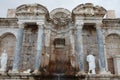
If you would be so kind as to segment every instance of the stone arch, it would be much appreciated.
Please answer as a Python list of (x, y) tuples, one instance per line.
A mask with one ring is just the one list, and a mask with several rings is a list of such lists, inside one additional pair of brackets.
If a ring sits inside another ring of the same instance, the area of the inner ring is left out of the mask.
[(109, 31), (105, 32), (104, 36), (105, 38), (111, 34), (113, 34), (120, 35), (120, 31), (116, 30), (107, 30)]
[(7, 55), (8, 53), (8, 59), (7, 66), (7, 70), (8, 70), (12, 69), (13, 59), (14, 54), (16, 45), (16, 38), (14, 34), (9, 32), (5, 32), (7, 33), (2, 33), (4, 34), (0, 35), (0, 53), (1, 55), (3, 51), (5, 48)]
[(116, 55), (120, 55), (120, 35), (116, 33), (111, 33), (105, 37), (105, 43), (106, 57), (108, 65), (108, 70), (112, 73), (114, 74), (115, 73), (114, 69), (113, 56)]
[(0, 36), (1, 36), (8, 33), (13, 34), (17, 40), (17, 29), (12, 30), (10, 29), (3, 29), (1, 30), (0, 31)]

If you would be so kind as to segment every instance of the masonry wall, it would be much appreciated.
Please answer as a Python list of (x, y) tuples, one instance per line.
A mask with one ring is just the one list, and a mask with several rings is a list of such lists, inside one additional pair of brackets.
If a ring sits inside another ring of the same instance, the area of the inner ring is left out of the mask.
[(104, 44), (104, 48), (107, 62), (108, 70), (109, 71), (113, 74), (115, 74), (115, 68), (114, 61), (113, 57), (116, 55), (120, 55), (120, 32), (119, 34), (120, 27), (120, 23), (118, 21), (120, 20), (116, 20), (110, 19), (112, 20), (107, 19), (109, 20), (105, 19), (107, 20), (103, 20), (103, 28), (102, 26), (103, 30)]
[[(107, 60), (108, 70), (112, 72), (111, 73), (115, 74), (113, 62), (113, 56), (116, 55), (120, 55), (120, 34), (119, 29), (120, 31), (120, 26), (119, 19), (105, 19), (104, 21), (103, 19), (103, 24), (102, 29), (104, 40), (104, 47), (106, 59)], [(7, 52), (9, 57), (8, 64), (8, 70), (11, 70), (13, 62), (15, 49), (16, 45), (16, 38), (18, 26), (16, 23), (16, 19), (1, 19), (0, 28), (1, 32), (0, 33), (0, 54), (1, 54), (3, 49), (6, 49)], [(32, 26), (36, 26), (36, 29), (32, 29), (32, 27), (28, 29), (27, 27), (25, 28), (24, 33), (23, 43), (21, 59), (21, 71), (25, 70), (29, 68), (33, 69), (34, 67), (35, 56), (36, 54), (36, 50), (37, 32), (37, 26), (35, 25)], [(83, 40), (84, 58), (85, 72), (89, 71), (88, 70), (88, 62), (87, 64), (86, 59), (87, 51), (92, 50), (92, 53), (97, 57), (95, 58), (98, 59), (98, 49), (97, 42), (96, 29), (93, 28), (95, 27), (90, 27), (90, 29), (89, 30), (85, 29), (85, 25), (83, 28), (83, 36), (82, 34)], [(54, 32), (53, 34), (52, 32), (50, 41), (51, 39), (50, 47), (44, 47), (43, 49), (47, 51), (49, 54), (54, 52), (52, 52), (54, 48), (53, 41), (54, 43)], [(69, 42), (69, 34), (66, 34), (66, 38), (65, 38), (67, 42), (66, 45), (68, 50), (71, 49), (71, 46)], [(98, 74), (99, 71), (99, 67), (98, 60), (97, 60), (96, 61), (97, 66), (96, 70)], [(31, 37), (33, 38), (29, 37), (29, 33), (33, 32), (32, 33), (33, 36)], [(10, 23), (8, 25), (6, 22), (6, 21)], [(43, 61), (44, 63), (44, 59), (42, 56)], [(46, 62), (48, 65), (48, 60)], [(43, 63), (41, 63), (44, 65), (47, 65)], [(32, 64), (33, 66), (31, 66)], [(32, 30), (34, 31), (31, 31)], [(90, 36), (91, 35), (93, 36)], [(29, 39), (30, 38), (32, 39)]]

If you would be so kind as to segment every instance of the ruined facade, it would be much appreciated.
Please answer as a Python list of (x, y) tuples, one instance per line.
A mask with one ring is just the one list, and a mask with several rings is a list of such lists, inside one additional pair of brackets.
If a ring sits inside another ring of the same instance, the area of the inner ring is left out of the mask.
[(0, 52), (1, 54), (4, 48), (7, 51), (8, 57), (7, 71), (10, 72), (9, 71), (17, 73), (25, 71), (31, 68), (31, 72), (38, 72), (38, 71), (44, 74), (57, 74), (74, 75), (78, 73), (76, 72), (88, 73), (88, 64), (86, 60), (86, 55), (87, 57), (88, 53), (92, 53), (96, 58), (96, 73), (99, 74), (111, 73), (112, 74), (120, 74), (120, 68), (119, 70), (120, 60), (120, 19), (116, 18), (112, 19), (113, 18), (104, 18), (107, 12), (108, 11), (104, 8), (99, 6), (94, 6), (94, 5), (90, 3), (85, 3), (87, 4), (81, 4), (76, 7), (70, 12), (69, 10), (62, 8), (57, 8), (49, 12), (46, 7), (43, 6), (39, 4), (27, 4), (21, 5), (16, 8), (16, 10), (12, 10), (16, 13), (11, 13), (12, 17), (8, 15), (9, 18), (0, 18)]

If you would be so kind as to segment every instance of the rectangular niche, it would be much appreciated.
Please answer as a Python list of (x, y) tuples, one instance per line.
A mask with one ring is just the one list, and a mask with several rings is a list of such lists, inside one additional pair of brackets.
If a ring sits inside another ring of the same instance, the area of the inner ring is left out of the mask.
[(65, 46), (65, 39), (63, 38), (56, 38), (54, 41), (54, 47), (57, 48), (64, 48)]

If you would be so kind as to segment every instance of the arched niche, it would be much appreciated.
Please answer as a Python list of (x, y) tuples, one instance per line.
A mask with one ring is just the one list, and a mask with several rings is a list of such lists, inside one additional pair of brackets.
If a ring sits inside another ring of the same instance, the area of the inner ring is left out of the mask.
[(84, 24), (82, 31), (82, 37), (83, 41), (82, 39), (83, 43), (83, 50), (84, 60), (84, 64), (85, 72), (87, 73), (89, 68), (88, 65), (87, 61), (86, 60), (88, 53), (90, 53), (94, 55), (96, 59), (96, 72), (98, 73), (99, 72), (99, 68), (98, 55), (98, 47), (97, 34), (95, 26), (95, 24)]
[(109, 71), (114, 74), (115, 73), (114, 69), (113, 56), (118, 55), (120, 55), (120, 36), (117, 34), (109, 34), (105, 39), (105, 46), (106, 50), (105, 48), (106, 52), (106, 56), (107, 60), (108, 68)]
[(7, 69), (7, 70), (11, 70), (12, 68), (14, 55), (16, 44), (16, 38), (14, 34), (10, 33), (6, 33), (8, 32), (5, 33), (0, 36), (0, 56), (2, 54), (3, 50), (6, 50), (6, 52), (8, 56)]

